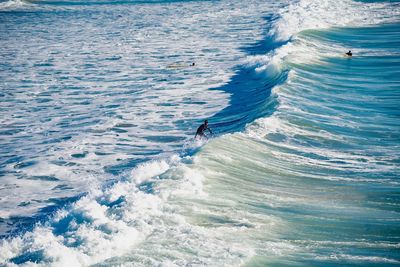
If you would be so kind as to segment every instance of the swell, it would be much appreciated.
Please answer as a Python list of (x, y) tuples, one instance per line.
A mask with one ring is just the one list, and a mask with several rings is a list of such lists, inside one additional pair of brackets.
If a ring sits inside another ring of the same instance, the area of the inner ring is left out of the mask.
[[(227, 245), (219, 235), (209, 236), (209, 231), (193, 226), (186, 221), (185, 213), (179, 205), (194, 196), (200, 198), (207, 194), (203, 190), (203, 182), (209, 171), (221, 175), (224, 185), (236, 194), (238, 185), (248, 181), (252, 190), (278, 202), (258, 203), (254, 200), (260, 195), (246, 196), (245, 201), (255, 201), (250, 203), (254, 209), (267, 211), (275, 215), (288, 214), (300, 219), (303, 214), (298, 209), (303, 199), (311, 209), (314, 205), (307, 196), (311, 192), (305, 192), (309, 184), (303, 184), (297, 189), (288, 181), (282, 181), (280, 174), (285, 171), (295, 180), (294, 173), (309, 174), (311, 184), (316, 191), (324, 189), (324, 185), (314, 181), (313, 173), (308, 173), (308, 168), (297, 164), (299, 169), (294, 170), (290, 168), (292, 163), (306, 159), (320, 160), (324, 156), (311, 149), (305, 153), (287, 146), (283, 148), (289, 153), (281, 153), (279, 158), (268, 150), (259, 152), (260, 143), (265, 142), (272, 146), (288, 137), (294, 139), (305, 136), (304, 143), (313, 144), (308, 137), (323, 138), (323, 131), (313, 135), (301, 130), (293, 134), (269, 133), (267, 140), (251, 140), (251, 150), (246, 136), (229, 135), (216, 139), (204, 147), (194, 160), (183, 153), (183, 159), (175, 158), (168, 160), (148, 162), (137, 167), (125, 181), (120, 181), (104, 188), (96, 188), (66, 209), (58, 211), (55, 216), (31, 232), (6, 242), (2, 246), (6, 260), (15, 263), (39, 262), (43, 264), (66, 262), (86, 265), (100, 262), (108, 258), (116, 258), (131, 250), (134, 245), (143, 241), (151, 234), (168, 238), (170, 233), (179, 241), (186, 242), (185, 238), (197, 238), (201, 241), (190, 248), (199, 250), (206, 249), (206, 256), (214, 250), (224, 264), (238, 264), (253, 254), (238, 247), (231, 247), (231, 251), (221, 250)], [(272, 94), (270, 89), (286, 80), (288, 73), (282, 66), (281, 55), (284, 46), (291, 48), (291, 42), (274, 50), (252, 48), (248, 51), (256, 51), (249, 59), (247, 66), (240, 69), (229, 84), (221, 89), (232, 94), (230, 106), (210, 119), (221, 133), (236, 132), (254, 119), (272, 114), (276, 108), (275, 96), (282, 93)], [(199, 225), (229, 225), (235, 228), (256, 229), (263, 220), (254, 223), (241, 219), (241, 213), (230, 219), (223, 216), (214, 216), (212, 222), (204, 221)], [(247, 134), (263, 138), (272, 126), (281, 127), (262, 119), (249, 126)], [(273, 166), (274, 181), (257, 181), (253, 184), (247, 173), (258, 173), (262, 178), (266, 171), (270, 171)], [(259, 154), (270, 156), (273, 161), (259, 169)], [(274, 185), (278, 184), (279, 189), (287, 192), (282, 196), (279, 191), (271, 191), (259, 187), (268, 183)], [(131, 256), (128, 260), (153, 258), (153, 261), (141, 261), (145, 265), (154, 265), (156, 256), (144, 255), (147, 257)], [(244, 168), (242, 162), (232, 161), (233, 156), (237, 155), (246, 156), (248, 165)], [(177, 203), (171, 204), (166, 202), (177, 195), (182, 198)], [(303, 225), (309, 233), (317, 224), (311, 223)], [(280, 220), (271, 219), (270, 229), (274, 229)], [(330, 167), (340, 167), (341, 162), (328, 162)], [(158, 239), (153, 245), (157, 248), (166, 240)], [(233, 166), (228, 170), (223, 168), (230, 160)], [(320, 201), (325, 204), (329, 204), (329, 200), (321, 197)], [(279, 108), (288, 108), (282, 100)], [(265, 47), (274, 46), (267, 39)], [(279, 161), (287, 157), (286, 166)], [(303, 58), (292, 64), (301, 65)], [(178, 265), (190, 264), (192, 262), (178, 262)], [(203, 264), (215, 263), (202, 259)], [(201, 246), (202, 242), (208, 242), (208, 247)], [(259, 55), (271, 51), (270, 56)], [(286, 207), (288, 202), (294, 204), (290, 208)], [(274, 207), (280, 207), (282, 210), (274, 211)], [(346, 200), (342, 204), (341, 208), (346, 207)], [(49, 238), (44, 243), (42, 236)], [(253, 244), (247, 244), (250, 251)], [(297, 96), (293, 93), (293, 103)], [(350, 210), (345, 216), (352, 215)], [(215, 168), (221, 162), (221, 168)], [(226, 150), (233, 153), (227, 155)], [(359, 170), (364, 166), (361, 162)], [(155, 231), (154, 224), (159, 227)], [(136, 242), (128, 240), (128, 236)], [(350, 193), (351, 187), (345, 192)]]
[[(263, 40), (249, 47), (241, 48), (249, 57), (244, 64), (238, 66), (234, 76), (230, 80), (229, 82), (221, 87), (211, 89), (225, 92), (230, 95), (229, 104), (227, 107), (217, 113), (209, 119), (211, 126), (217, 129), (217, 134), (222, 134), (242, 131), (246, 125), (258, 118), (270, 115), (274, 112), (277, 103), (275, 99), (271, 94), (272, 88), (285, 82), (288, 76), (288, 69), (283, 66), (280, 61), (273, 61), (274, 52), (288, 42), (286, 41), (278, 41), (271, 36), (267, 35)], [(281, 18), (277, 15), (263, 18), (268, 26), (265, 30), (266, 33), (270, 32), (273, 24)], [(268, 61), (265, 65), (265, 59), (260, 61), (256, 58), (268, 55)], [(263, 71), (259, 71), (258, 68), (263, 68)]]
[[(273, 114), (249, 124), (244, 132), (225, 135), (206, 145), (196, 156), (195, 163), (189, 168), (205, 177), (207, 201), (189, 198), (190, 205), (195, 207), (185, 214), (191, 219), (200, 218), (201, 224), (223, 231), (229, 247), (233, 250), (240, 244), (248, 253), (244, 260), (245, 266), (311, 266), (395, 266), (399, 264), (399, 189), (399, 107), (400, 82), (399, 63), (399, 23), (393, 23), (370, 26), (301, 31), (294, 39), (285, 61), (290, 67), (288, 82), (273, 88), (278, 104)], [(350, 46), (355, 54), (352, 58), (345, 57), (343, 53)], [(308, 52), (306, 57), (298, 51)], [(377, 40), (370, 46), (370, 39)], [(245, 226), (238, 231), (237, 225)]]
[[(253, 46), (242, 49), (249, 55), (245, 64), (239, 66), (237, 72), (228, 84), (216, 89), (229, 93), (231, 97), (228, 107), (219, 112), (211, 118), (220, 133), (239, 132), (243, 130), (247, 124), (258, 118), (271, 115), (277, 106), (276, 96), (271, 95), (271, 89), (287, 81), (291, 65), (286, 63), (286, 59), (289, 55), (298, 58), (302, 62), (314, 60), (313, 52), (318, 56), (319, 52), (313, 49), (314, 44), (305, 42), (299, 46), (296, 42), (297, 36), (300, 32), (309, 29), (315, 29), (328, 28), (336, 26), (371, 25), (392, 21), (399, 12), (394, 11), (388, 17), (386, 11), (390, 8), (396, 9), (398, 3), (392, 3), (388, 5), (383, 1), (366, 6), (360, 3), (349, 1), (336, 2), (328, 1), (297, 1), (283, 8), (278, 15), (265, 17), (268, 26), (265, 30), (266, 38)], [(357, 35), (347, 42), (356, 46), (358, 41), (365, 43), (365, 39), (357, 40)], [(331, 47), (320, 47), (325, 50), (335, 57), (337, 49), (333, 52)], [(379, 46), (379, 42), (375, 41), (373, 45)], [(356, 12), (360, 9), (364, 12)]]

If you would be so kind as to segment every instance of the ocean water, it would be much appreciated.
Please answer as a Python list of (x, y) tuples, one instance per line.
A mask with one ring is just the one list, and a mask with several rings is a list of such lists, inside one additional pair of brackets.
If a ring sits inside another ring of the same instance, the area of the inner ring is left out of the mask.
[[(17, 1), (0, 1), (0, 234), (0, 266), (371, 266), (399, 266), (400, 257), (400, 1), (258, 1)], [(215, 133), (208, 141), (193, 140), (194, 131), (206, 117)], [(352, 58), (343, 55), (352, 49)]]

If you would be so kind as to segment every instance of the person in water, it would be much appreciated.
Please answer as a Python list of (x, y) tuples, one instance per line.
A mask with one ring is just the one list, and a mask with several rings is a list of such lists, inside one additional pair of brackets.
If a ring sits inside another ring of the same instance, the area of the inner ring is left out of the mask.
[(196, 139), (198, 135), (199, 136), (202, 138), (202, 137), (206, 137), (207, 139), (207, 136), (205, 136), (205, 131), (207, 130), (211, 133), (209, 134), (213, 134), (211, 130), (208, 126), (208, 120), (205, 120), (203, 124), (199, 126), (196, 133), (195, 137)]
[(352, 55), (352, 53), (350, 49), (347, 53), (344, 53), (348, 56), (351, 57)]

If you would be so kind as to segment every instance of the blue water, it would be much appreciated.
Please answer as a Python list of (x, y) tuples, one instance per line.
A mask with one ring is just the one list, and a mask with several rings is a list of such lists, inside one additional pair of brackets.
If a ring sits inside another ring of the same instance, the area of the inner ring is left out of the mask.
[[(0, 265), (79, 266), (324, 266), (397, 266), (400, 262), (399, 170), (400, 156), (400, 3), (395, 1), (282, 1), (271, 3), (252, 1), (42, 1), (37, 2), (7, 1), (0, 3), (0, 124), (0, 230), (2, 238), (0, 246)], [(193, 139), (194, 131), (206, 117), (215, 134), (209, 141)], [(351, 49), (354, 55), (351, 59), (343, 54)]]

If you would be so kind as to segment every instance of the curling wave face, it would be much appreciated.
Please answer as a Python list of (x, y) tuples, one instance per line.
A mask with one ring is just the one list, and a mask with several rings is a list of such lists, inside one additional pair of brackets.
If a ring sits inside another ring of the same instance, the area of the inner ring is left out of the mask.
[[(220, 89), (230, 94), (229, 105), (212, 117), (226, 134), (210, 141), (193, 156), (174, 155), (140, 164), (129, 173), (110, 185), (95, 182), (88, 193), (23, 235), (3, 241), (0, 248), (0, 263), (14, 264), (35, 263), (39, 265), (113, 265), (152, 266), (160, 264), (175, 266), (197, 265), (201, 266), (320, 265), (399, 265), (399, 166), (399, 68), (399, 23), (393, 22), (396, 3), (363, 3), (340, 1), (340, 8), (328, 17), (312, 16), (314, 9), (322, 10), (338, 2), (299, 1), (281, 11), (281, 16), (271, 16), (267, 39), (249, 50), (252, 55), (243, 61), (243, 67)], [(337, 26), (333, 17), (344, 18), (349, 10), (358, 11), (364, 10), (355, 20), (346, 20)], [(341, 56), (350, 46), (356, 55), (351, 59)], [(292, 33), (282, 32), (282, 25), (296, 25), (288, 28)], [(331, 28), (349, 24), (352, 28)], [(377, 22), (385, 24), (366, 27)]]

